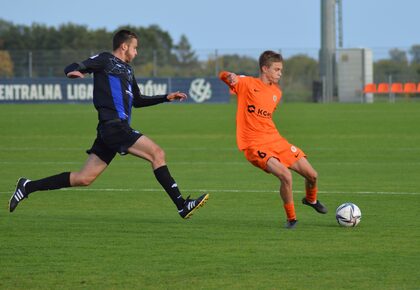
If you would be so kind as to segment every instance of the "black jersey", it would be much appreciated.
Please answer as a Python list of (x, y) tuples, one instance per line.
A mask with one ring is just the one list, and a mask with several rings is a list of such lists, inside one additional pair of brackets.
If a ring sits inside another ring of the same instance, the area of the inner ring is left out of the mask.
[(129, 123), (131, 119), (131, 107), (139, 107), (148, 106), (167, 101), (167, 95), (151, 96), (147, 96), (141, 95), (139, 88), (130, 65), (108, 52), (104, 52), (93, 56), (79, 63), (74, 63), (65, 68), (65, 73), (76, 70), (85, 73), (94, 73), (94, 79), (93, 102), (98, 114), (99, 121), (105, 121), (115, 119), (127, 120)]

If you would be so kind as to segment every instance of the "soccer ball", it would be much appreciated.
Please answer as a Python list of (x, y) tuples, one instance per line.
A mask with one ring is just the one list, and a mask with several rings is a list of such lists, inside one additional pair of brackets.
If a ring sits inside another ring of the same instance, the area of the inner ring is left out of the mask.
[(336, 218), (339, 225), (346, 227), (354, 227), (358, 225), (361, 219), (361, 212), (358, 206), (352, 203), (344, 203), (337, 208), (336, 213)]

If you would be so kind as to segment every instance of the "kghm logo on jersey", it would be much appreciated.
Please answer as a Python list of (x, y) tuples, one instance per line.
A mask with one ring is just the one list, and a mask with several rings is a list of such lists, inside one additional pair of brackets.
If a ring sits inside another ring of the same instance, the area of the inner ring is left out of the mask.
[(256, 106), (254, 105), (248, 105), (248, 107), (247, 109), (249, 113), (255, 113), (260, 117), (266, 118), (270, 118), (272, 117), (272, 113), (262, 109), (256, 108)]

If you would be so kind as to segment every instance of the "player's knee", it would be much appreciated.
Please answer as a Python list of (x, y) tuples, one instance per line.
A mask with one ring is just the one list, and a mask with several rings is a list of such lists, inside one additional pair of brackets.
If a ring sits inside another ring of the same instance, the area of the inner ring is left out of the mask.
[(165, 154), (164, 150), (159, 147), (156, 147), (153, 151), (153, 162), (156, 163), (160, 163), (165, 162)]
[(318, 176), (318, 174), (314, 169), (312, 172), (311, 171), (309, 175), (308, 173), (307, 180), (310, 184), (316, 184)]
[(292, 174), (289, 170), (285, 170), (285, 171), (281, 173), (278, 177), (282, 183), (283, 184), (287, 185), (288, 184), (292, 184)]
[(79, 186), (90, 186), (88, 185), (92, 184), (95, 179), (95, 178), (88, 176), (79, 176), (76, 181), (76, 185)]

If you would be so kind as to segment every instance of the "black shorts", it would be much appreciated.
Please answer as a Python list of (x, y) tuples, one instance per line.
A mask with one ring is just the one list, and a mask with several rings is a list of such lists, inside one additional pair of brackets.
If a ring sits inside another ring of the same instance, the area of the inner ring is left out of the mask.
[(127, 121), (118, 119), (114, 119), (116, 120), (112, 120), (99, 123), (97, 129), (97, 136), (91, 148), (85, 152), (89, 154), (93, 153), (106, 163), (109, 164), (115, 156), (117, 152), (122, 155), (126, 155), (128, 152), (128, 148), (132, 146), (142, 135), (141, 133), (131, 128)]

